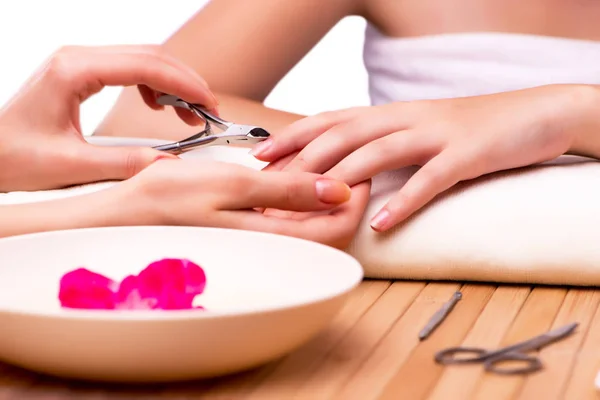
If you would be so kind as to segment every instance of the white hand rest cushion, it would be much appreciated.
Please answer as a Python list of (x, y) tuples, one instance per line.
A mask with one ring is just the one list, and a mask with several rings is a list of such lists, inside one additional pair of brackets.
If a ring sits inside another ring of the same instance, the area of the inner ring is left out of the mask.
[(580, 157), (563, 157), (542, 165), (488, 175), (469, 182), (464, 182), (449, 190), (394, 230), (384, 235), (374, 232), (368, 225), (369, 220), (408, 179), (417, 170), (412, 168), (386, 173), (374, 178), (371, 200), (360, 228), (348, 251), (363, 264), (368, 277), (434, 280), (463, 280), (497, 282), (577, 285), (600, 285), (600, 246), (598, 242), (600, 222), (600, 163)]
[[(362, 263), (367, 277), (382, 278), (436, 280), (452, 280), (600, 286), (600, 247), (597, 242), (600, 223), (600, 163), (579, 157), (562, 157), (543, 165), (489, 175), (457, 186), (441, 196), (407, 221), (387, 234), (376, 233), (369, 227), (369, 220), (402, 186), (416, 169), (408, 168), (379, 175), (373, 179), (372, 197), (356, 237), (347, 251)], [(227, 147), (208, 147), (185, 154), (184, 158), (204, 158), (236, 163), (258, 169), (265, 165), (249, 155), (247, 149)], [(51, 191), (0, 195), (0, 203), (12, 203), (68, 196), (101, 189), (113, 183), (103, 183), (70, 189)], [(102, 145), (155, 144), (144, 140), (92, 137), (90, 141)]]

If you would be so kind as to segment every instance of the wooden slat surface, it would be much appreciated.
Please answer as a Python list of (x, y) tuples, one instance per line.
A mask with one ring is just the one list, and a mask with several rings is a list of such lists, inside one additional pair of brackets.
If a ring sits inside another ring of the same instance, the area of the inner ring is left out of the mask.
[[(69, 382), (41, 376), (0, 364), (0, 399), (227, 399), (358, 399), (362, 400), (407, 399), (476, 399), (497, 400), (512, 399), (600, 399), (593, 381), (600, 368), (600, 289), (512, 286), (499, 286), (479, 284), (366, 281), (350, 296), (345, 306), (324, 332), (301, 348), (285, 357), (255, 370), (214, 380), (179, 384), (136, 387)], [(543, 349), (538, 354), (544, 365), (543, 371), (527, 376), (503, 376), (486, 373), (480, 365), (440, 366), (433, 361), (434, 354), (441, 349), (458, 345), (494, 348), (526, 339), (571, 322), (579, 322), (578, 330), (570, 337)], [(446, 321), (425, 341), (419, 342), (417, 335), (429, 318), (458, 288), (462, 291), (463, 297)]]

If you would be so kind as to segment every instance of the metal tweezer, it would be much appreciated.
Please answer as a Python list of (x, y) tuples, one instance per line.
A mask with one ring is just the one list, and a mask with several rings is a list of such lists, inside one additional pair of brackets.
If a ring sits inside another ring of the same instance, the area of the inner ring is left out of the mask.
[(425, 340), (444, 320), (452, 310), (456, 304), (460, 301), (462, 297), (462, 293), (460, 291), (456, 291), (453, 295), (451, 299), (442, 306), (432, 317), (424, 328), (420, 331), (419, 336), (419, 341)]
[[(183, 108), (192, 112), (206, 123), (204, 130), (185, 139), (180, 141), (156, 146), (153, 148), (162, 151), (177, 154), (202, 146), (215, 145), (244, 144), (255, 144), (267, 139), (270, 135), (265, 129), (254, 126), (236, 124), (222, 119), (214, 115), (197, 105), (189, 103), (175, 96), (169, 95), (163, 95), (157, 99), (157, 104)], [(224, 132), (215, 134), (210, 126), (214, 124)]]

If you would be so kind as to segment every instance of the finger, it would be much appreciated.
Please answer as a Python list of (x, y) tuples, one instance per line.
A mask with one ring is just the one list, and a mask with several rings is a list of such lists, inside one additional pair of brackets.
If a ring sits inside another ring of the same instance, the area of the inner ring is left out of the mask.
[[(296, 156), (299, 152), (295, 152), (287, 156), (269, 164), (261, 170), (266, 172), (269, 171), (282, 171)], [(282, 218), (291, 218), (295, 212), (274, 209), (276, 210), (268, 210), (264, 207), (256, 208), (256, 211), (263, 213), (267, 210), (267, 215), (271, 215), (276, 216)]]
[[(266, 215), (283, 219), (296, 219), (301, 220), (309, 218), (313, 218), (311, 213), (302, 213), (296, 212), (277, 209), (267, 209), (262, 212)], [(356, 196), (355, 194), (356, 192), (361, 193), (361, 185), (355, 185), (352, 189), (352, 196)], [(347, 206), (348, 211), (344, 211), (346, 214), (351, 211), (356, 209), (351, 204)], [(366, 182), (368, 182), (370, 186), (370, 180)], [(340, 209), (335, 209), (338, 211)]]
[(75, 156), (77, 167), (73, 173), (78, 175), (79, 181), (90, 182), (104, 180), (125, 180), (137, 174), (157, 160), (167, 158), (177, 158), (177, 156), (158, 151), (148, 147), (135, 147), (125, 146), (121, 147), (113, 146), (98, 146), (84, 143), (77, 151)]
[(313, 241), (341, 249), (345, 249), (350, 244), (359, 225), (369, 199), (370, 189), (370, 180), (353, 187), (351, 199), (347, 202), (324, 215), (316, 215), (303, 220), (291, 219), (285, 219), (264, 215), (254, 211), (226, 211), (220, 212), (215, 222), (220, 227), (266, 232), (300, 238)]
[(144, 55), (148, 54), (153, 55), (158, 55), (166, 62), (185, 73), (187, 73), (190, 78), (197, 81), (208, 88), (208, 83), (190, 66), (172, 55), (161, 45), (147, 45), (124, 45), (102, 46), (73, 46), (72, 48), (76, 51), (86, 50), (98, 53), (113, 54), (117, 52), (132, 54), (140, 54)]
[[(151, 108), (155, 110), (161, 110), (165, 107), (157, 102), (157, 98), (162, 94), (155, 91), (149, 87), (145, 85), (137, 85), (138, 89), (144, 102)], [(196, 126), (205, 122), (194, 113), (186, 109), (179, 107), (175, 107), (174, 109), (179, 118), (189, 125)]]
[(98, 48), (79, 48), (63, 50), (55, 54), (49, 63), (48, 70), (54, 73), (58, 78), (71, 84), (71, 89), (83, 100), (99, 91), (105, 86), (121, 86), (144, 85), (162, 93), (169, 93), (190, 102), (203, 105), (208, 108), (215, 108), (217, 103), (215, 97), (201, 78), (195, 74), (191, 73), (189, 68), (164, 52), (159, 47), (147, 46), (110, 46)]
[(149, 87), (145, 85), (138, 85), (138, 90), (145, 104), (154, 110), (161, 110), (165, 107), (157, 102), (158, 93)]
[(464, 175), (464, 169), (455, 161), (460, 159), (456, 157), (450, 157), (442, 153), (433, 159), (415, 173), (400, 190), (371, 220), (371, 225), (374, 230), (382, 232), (388, 230), (407, 218), (420, 209), (442, 192), (448, 189), (460, 181)]
[[(261, 170), (265, 172), (270, 172), (281, 171), (297, 154), (298, 153), (293, 153), (288, 156), (271, 163), (270, 163)], [(265, 211), (265, 207), (257, 207), (256, 206), (255, 211), (262, 213)]]
[[(351, 189), (342, 182), (331, 180), (315, 174), (301, 173), (266, 172), (249, 169), (243, 169), (231, 179), (230, 186), (237, 193), (224, 192), (218, 207), (224, 210), (249, 209), (259, 207), (298, 211), (313, 211), (330, 209), (349, 200), (351, 195)], [(242, 196), (237, 192), (240, 188), (245, 188)]]
[(285, 166), (287, 166), (298, 153), (299, 152), (294, 152), (294, 153), (270, 163), (265, 167), (261, 170), (264, 171), (279, 171), (283, 170)]
[(271, 162), (288, 155), (293, 152), (300, 150), (321, 134), (337, 124), (342, 123), (352, 118), (360, 112), (363, 108), (349, 109), (322, 113), (315, 116), (303, 118), (291, 124), (279, 133), (260, 143), (252, 149), (251, 154), (258, 159), (262, 161)]
[(202, 125), (206, 122), (197, 116), (197, 115), (190, 111), (179, 107), (175, 107), (175, 111), (179, 118), (189, 125), (194, 126)]
[(421, 132), (406, 130), (391, 134), (366, 144), (346, 157), (324, 174), (325, 175), (345, 182), (351, 186), (370, 178), (382, 172), (414, 165), (423, 165), (441, 151), (442, 147), (434, 138)]
[[(367, 115), (361, 116), (344, 123), (335, 126), (308, 144), (300, 152), (283, 170), (288, 171), (304, 171), (318, 173), (322, 173), (331, 168), (349, 154), (367, 144), (391, 133), (406, 128), (400, 124), (400, 120), (395, 114), (383, 112), (379, 109), (374, 109)], [(388, 153), (395, 149), (384, 149)]]

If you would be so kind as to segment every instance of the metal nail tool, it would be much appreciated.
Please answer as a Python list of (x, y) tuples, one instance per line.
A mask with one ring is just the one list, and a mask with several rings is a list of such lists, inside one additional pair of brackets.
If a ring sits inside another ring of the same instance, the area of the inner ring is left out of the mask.
[(441, 307), (432, 317), (424, 328), (420, 331), (419, 336), (419, 340), (425, 340), (445, 319), (452, 310), (456, 304), (460, 301), (462, 297), (462, 293), (458, 291), (453, 294), (452, 298)]
[[(158, 104), (184, 108), (192, 112), (205, 122), (205, 128), (200, 132), (180, 141), (157, 146), (153, 148), (162, 151), (177, 154), (202, 146), (215, 145), (246, 144), (255, 144), (267, 139), (270, 135), (265, 129), (255, 126), (236, 124), (222, 119), (216, 116), (199, 106), (187, 102), (175, 96), (169, 95), (163, 95), (156, 100)], [(212, 129), (211, 125), (214, 125), (224, 132), (215, 134)]]
[[(440, 364), (452, 364), (483, 363), (484, 367), (486, 371), (504, 375), (527, 374), (540, 370), (543, 366), (539, 357), (525, 354), (528, 352), (539, 349), (571, 335), (577, 327), (579, 323), (572, 323), (519, 343), (495, 350), (489, 350), (481, 348), (461, 347), (455, 347), (446, 349), (439, 352), (435, 355), (435, 361)], [(510, 368), (501, 368), (496, 365), (508, 361), (518, 361), (525, 364), (526, 366)]]

